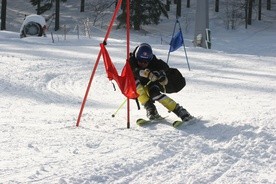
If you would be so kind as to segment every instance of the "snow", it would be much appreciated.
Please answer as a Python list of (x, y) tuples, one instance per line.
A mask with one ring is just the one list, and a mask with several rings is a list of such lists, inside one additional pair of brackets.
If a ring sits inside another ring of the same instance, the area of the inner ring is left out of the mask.
[(31, 22), (33, 22), (37, 23), (41, 25), (41, 27), (46, 26), (46, 22), (44, 17), (40, 15), (32, 14), (33, 15), (26, 16), (26, 17), (22, 25), (21, 24), (20, 33), (21, 33), (25, 25), (26, 25)]
[[(176, 116), (157, 103), (158, 110), (168, 121), (140, 127), (135, 124), (136, 118), (145, 117), (145, 109), (138, 110), (135, 101), (131, 100), (130, 128), (126, 128), (127, 116), (126, 104), (114, 117), (110, 117), (125, 99), (117, 87), (115, 92), (112, 84), (106, 77), (104, 66), (101, 60), (96, 72), (80, 122), (80, 127), (75, 127), (86, 88), (99, 51), (99, 44), (105, 36), (105, 30), (99, 30), (90, 39), (81, 35), (79, 40), (75, 34), (68, 34), (65, 41), (61, 35), (54, 34), (54, 44), (50, 34), (46, 37), (35, 37), (19, 38), (19, 32), (7, 31), (0, 31), (0, 110), (0, 183), (57, 183), (61, 184), (116, 183), (166, 183), (170, 184), (195, 183), (276, 183), (276, 105), (275, 101), (276, 87), (276, 45), (275, 40), (276, 18), (268, 22), (257, 22), (246, 30), (242, 27), (233, 31), (227, 31), (221, 27), (212, 27), (212, 49), (208, 50), (192, 46), (191, 41), (193, 37), (191, 32), (184, 35), (191, 71), (188, 70), (183, 49), (171, 53), (169, 65), (179, 69), (186, 78), (188, 84), (180, 93), (168, 95), (182, 105), (193, 115), (200, 118), (195, 124), (177, 129), (170, 126)], [(126, 59), (124, 31), (113, 30), (107, 46), (112, 60), (120, 72)], [(141, 42), (146, 41), (152, 45), (155, 54), (163, 60), (167, 59), (168, 43), (160, 44), (160, 36), (156, 33), (144, 35), (131, 31), (131, 49)], [(162, 27), (163, 35), (171, 33), (173, 27), (167, 27), (167, 32)]]

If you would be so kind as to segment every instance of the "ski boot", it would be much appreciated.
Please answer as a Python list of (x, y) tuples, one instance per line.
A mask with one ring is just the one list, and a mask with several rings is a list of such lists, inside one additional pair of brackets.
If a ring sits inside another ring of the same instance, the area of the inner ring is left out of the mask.
[(149, 119), (150, 120), (160, 119), (162, 118), (158, 113), (156, 108), (152, 101), (148, 101), (144, 106), (146, 110), (147, 114), (147, 116)]
[(188, 111), (181, 106), (178, 105), (178, 103), (173, 111), (178, 117), (180, 117), (183, 122), (186, 121), (188, 121), (194, 117), (190, 115)]

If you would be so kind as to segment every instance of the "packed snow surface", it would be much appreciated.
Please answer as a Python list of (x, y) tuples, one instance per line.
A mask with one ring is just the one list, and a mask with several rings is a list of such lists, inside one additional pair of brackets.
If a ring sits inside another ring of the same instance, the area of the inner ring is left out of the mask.
[[(105, 183), (158, 183), (175, 184), (192, 183), (196, 184), (209, 183), (276, 183), (276, 90), (276, 52), (275, 34), (276, 26), (275, 22), (249, 28), (230, 31), (218, 29), (212, 33), (212, 50), (193, 46), (191, 42), (192, 35), (185, 35), (186, 49), (191, 71), (188, 70), (183, 47), (170, 54), (169, 66), (179, 69), (186, 79), (187, 85), (180, 93), (168, 95), (199, 119), (192, 125), (176, 129), (171, 126), (172, 121), (179, 119), (156, 102), (160, 114), (166, 117), (166, 121), (143, 127), (135, 125), (136, 118), (145, 118), (145, 111), (142, 107), (139, 111), (134, 100), (130, 100), (130, 129), (127, 128), (127, 107), (125, 103), (113, 118), (112, 116), (125, 99), (115, 83), (115, 91), (112, 83), (107, 79), (102, 58), (100, 61), (93, 80), (79, 126), (75, 127), (83, 99), (99, 50), (99, 46), (105, 35), (104, 30), (89, 38), (67, 35), (66, 40), (61, 36), (54, 35), (54, 44), (49, 33), (47, 37), (28, 37), (20, 40), (18, 32), (0, 31), (0, 142), (0, 183), (47, 183), (72, 184)], [(112, 60), (120, 73), (126, 61), (126, 43), (123, 30), (116, 30), (110, 37), (106, 46)], [(155, 34), (142, 35), (134, 32), (131, 36), (131, 50), (141, 42), (147, 42), (151, 44), (157, 57), (166, 61), (169, 47), (167, 43), (160, 44), (160, 38)]]

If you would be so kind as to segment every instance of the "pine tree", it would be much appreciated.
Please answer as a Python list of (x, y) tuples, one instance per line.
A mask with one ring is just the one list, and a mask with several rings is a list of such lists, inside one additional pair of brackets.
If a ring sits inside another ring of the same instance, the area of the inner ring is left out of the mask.
[[(133, 26), (135, 30), (140, 30), (140, 26), (143, 25), (155, 24), (157, 25), (160, 21), (160, 17), (163, 13), (168, 19), (167, 9), (166, 11), (165, 4), (160, 0), (138, 0), (140, 1), (135, 0), (131, 0), (130, 13), (130, 24), (133, 25)], [(122, 5), (123, 12), (116, 18), (119, 22), (118, 28), (120, 28), (120, 26), (125, 25), (126, 20), (125, 1)]]
[[(55, 0), (30, 0), (30, 1), (33, 6), (37, 6), (37, 13), (38, 15), (42, 14), (47, 11), (51, 9), (53, 6), (53, 2), (55, 2)], [(62, 2), (66, 2), (68, 0), (61, 0)]]
[[(53, 4), (54, 1), (55, 3), (55, 0), (30, 0), (31, 4), (34, 6), (38, 5), (40, 1), (40, 3), (49, 4), (47, 3)], [(68, 0), (61, 0), (61, 2), (65, 2)]]

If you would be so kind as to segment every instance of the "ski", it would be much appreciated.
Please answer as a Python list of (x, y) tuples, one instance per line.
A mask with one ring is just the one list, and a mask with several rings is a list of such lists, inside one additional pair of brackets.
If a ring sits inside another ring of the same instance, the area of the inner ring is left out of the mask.
[(143, 119), (144, 118), (140, 118), (136, 120), (136, 124), (140, 126), (142, 126), (151, 122), (151, 120)]
[(166, 118), (162, 117), (159, 117), (161, 118), (152, 119), (154, 120), (140, 118), (136, 120), (136, 124), (140, 126), (142, 126), (149, 123), (157, 122)]
[(184, 120), (178, 120), (174, 121), (172, 125), (173, 125), (174, 128), (177, 128), (181, 126), (186, 126), (194, 123), (195, 117), (191, 116), (186, 119)]
[[(194, 123), (194, 120), (196, 120), (196, 118), (192, 116), (189, 117), (182, 121), (183, 120), (177, 120), (172, 123), (172, 126), (175, 128), (177, 128), (181, 126), (186, 126)], [(151, 120), (142, 118), (140, 118), (136, 120), (136, 124), (140, 126), (144, 126), (144, 125), (157, 122), (161, 121), (165, 119), (165, 117), (161, 117), (156, 119)]]

